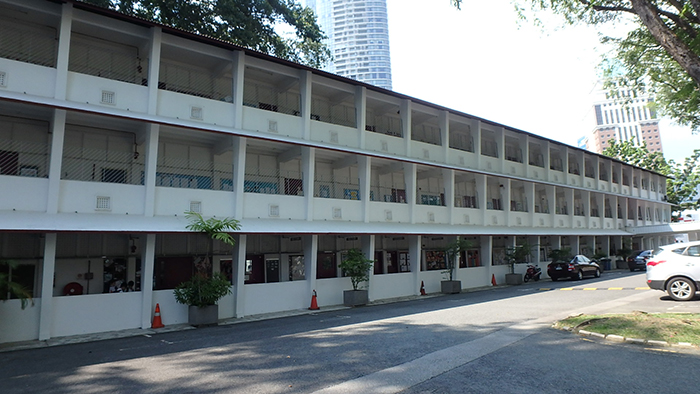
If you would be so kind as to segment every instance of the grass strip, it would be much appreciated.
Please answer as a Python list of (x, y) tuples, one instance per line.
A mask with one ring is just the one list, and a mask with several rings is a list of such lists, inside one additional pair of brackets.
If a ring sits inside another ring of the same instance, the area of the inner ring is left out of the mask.
[(583, 315), (572, 316), (558, 322), (554, 326), (558, 328), (572, 327), (606, 335), (611, 334), (618, 335), (629, 338), (664, 341), (671, 343), (685, 342), (700, 346), (700, 314), (678, 313), (649, 313), (637, 311), (629, 314)]

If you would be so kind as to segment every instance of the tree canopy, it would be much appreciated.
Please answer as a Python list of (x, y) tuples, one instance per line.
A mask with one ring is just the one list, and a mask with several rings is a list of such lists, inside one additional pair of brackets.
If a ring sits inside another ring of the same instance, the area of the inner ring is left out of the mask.
[[(93, 4), (195, 33), (228, 41), (240, 46), (313, 67), (320, 68), (331, 59), (330, 51), (322, 41), (326, 38), (317, 23), (315, 14), (311, 9), (302, 7), (293, 0), (201, 0), (197, 1), (183, 0), (82, 0), (83, 2)], [(279, 33), (278, 27), (284, 25), (290, 26), (294, 33), (289, 35)]]
[[(601, 37), (602, 42), (613, 44), (613, 53), (601, 63), (605, 77), (615, 77), (617, 83), (607, 86), (612, 89), (630, 89), (637, 92), (647, 92), (655, 97), (655, 104), (659, 113), (672, 119), (681, 125), (690, 126), (694, 132), (700, 131), (700, 27), (700, 0), (511, 0), (519, 14), (525, 19), (525, 10), (549, 11), (562, 16), (567, 23), (597, 25), (608, 23), (627, 24), (624, 30), (629, 32), (623, 37)], [(458, 9), (464, 0), (450, 0)]]
[(634, 145), (634, 139), (622, 142), (611, 140), (609, 146), (603, 151), (604, 155), (615, 158), (630, 164), (669, 176), (666, 184), (667, 188), (666, 193), (667, 201), (673, 204), (673, 209), (678, 210), (688, 207), (697, 207), (699, 202), (697, 188), (700, 183), (700, 149), (696, 149), (692, 155), (685, 159), (683, 163), (677, 163), (673, 160), (666, 161), (659, 152), (649, 152), (645, 142), (640, 146)]

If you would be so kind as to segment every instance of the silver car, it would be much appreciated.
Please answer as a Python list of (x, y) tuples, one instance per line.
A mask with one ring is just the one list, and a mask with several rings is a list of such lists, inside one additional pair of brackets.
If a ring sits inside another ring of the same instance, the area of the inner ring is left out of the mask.
[(646, 262), (646, 276), (648, 286), (652, 289), (666, 291), (672, 299), (679, 301), (685, 301), (693, 299), (700, 286), (700, 241), (684, 243), (679, 243), (662, 246), (659, 250), (655, 250), (652, 257)]

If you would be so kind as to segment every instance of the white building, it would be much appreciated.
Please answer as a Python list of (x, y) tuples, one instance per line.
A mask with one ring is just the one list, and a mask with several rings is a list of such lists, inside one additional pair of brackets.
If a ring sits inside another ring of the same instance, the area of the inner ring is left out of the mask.
[[(618, 249), (626, 238), (645, 248), (673, 242), (669, 205), (664, 201), (665, 177), (603, 156), (390, 91), (284, 61), (221, 42), (69, 0), (0, 0), (0, 257), (21, 264), (9, 273), (33, 290), (35, 305), (22, 310), (17, 299), (0, 302), (0, 343), (150, 326), (155, 305), (159, 303), (165, 325), (187, 322), (187, 308), (175, 302), (171, 288), (191, 276), (196, 262), (205, 252), (206, 238), (186, 231), (185, 211), (239, 219), (242, 226), (235, 249), (217, 245), (213, 268), (232, 277), (234, 292), (220, 301), (220, 319), (306, 308), (315, 289), (320, 307), (342, 303), (342, 291), (351, 287), (336, 267), (343, 251), (356, 247), (377, 260), (368, 285), (372, 301), (417, 294), (423, 281), (427, 292), (439, 291), (445, 262), (441, 250), (456, 237), (471, 238), (476, 246), (462, 256), (456, 277), (465, 289), (490, 285), (492, 276), (501, 284), (508, 269), (502, 258), (506, 248), (526, 241), (537, 245), (531, 261), (544, 266), (548, 250), (565, 247), (584, 254)], [(136, 292), (110, 294), (107, 290), (112, 280), (135, 281)]]
[(319, 25), (328, 37), (326, 41), (334, 58), (326, 70), (338, 75), (374, 85), (382, 88), (392, 90), (392, 85), (387, 6), (385, 0), (306, 0), (306, 4), (316, 12)]

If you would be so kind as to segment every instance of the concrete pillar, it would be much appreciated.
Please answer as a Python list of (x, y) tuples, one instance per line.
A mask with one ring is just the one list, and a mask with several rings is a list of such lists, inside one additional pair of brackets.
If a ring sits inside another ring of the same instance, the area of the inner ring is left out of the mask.
[(409, 251), (409, 260), (413, 277), (413, 293), (416, 295), (420, 294), (422, 251), (422, 235), (408, 235)]
[[(493, 241), (492, 236), (480, 236), (479, 238), (481, 259), (482, 265), (488, 267), (488, 281), (490, 281), (494, 273), (493, 270)], [(483, 285), (489, 284), (488, 282)]]
[(142, 254), (141, 258), (142, 262), (141, 289), (142, 302), (141, 325), (141, 329), (147, 329), (151, 327), (152, 319), (154, 311), (153, 298), (153, 285), (154, 267), (156, 243), (156, 234), (147, 234), (140, 237), (145, 237), (145, 242), (140, 242), (145, 245), (142, 248)]
[(315, 148), (305, 146), (301, 148), (301, 164), (303, 175), (303, 187), (305, 203), (305, 216), (307, 221), (313, 221), (314, 182), (315, 176)]
[(246, 263), (247, 241), (247, 234), (235, 234), (236, 245), (234, 249), (232, 266), (233, 270), (233, 276), (232, 280), (233, 284), (233, 294), (234, 298), (233, 309), (233, 316), (239, 318), (245, 316), (245, 285)]
[(404, 175), (406, 191), (406, 202), (409, 208), (410, 223), (415, 223), (415, 209), (416, 203), (417, 181), (417, 165), (414, 163), (404, 163), (403, 166)]
[(52, 131), (51, 144), (51, 149), (48, 179), (47, 206), (47, 214), (54, 214), (58, 212), (58, 208), (60, 189), (60, 185), (63, 151), (65, 134), (66, 110), (55, 109), (53, 115), (51, 127)]
[(149, 52), (148, 79), (148, 100), (147, 111), (149, 115), (154, 115), (157, 113), (158, 95), (158, 86), (161, 55), (162, 33), (162, 29), (159, 27), (152, 27), (150, 31), (151, 35)]
[(233, 67), (232, 72), (233, 86), (232, 97), (233, 95), (234, 115), (234, 129), (242, 129), (243, 111), (244, 84), (245, 74), (245, 52), (241, 51), (234, 51), (233, 56)]
[(365, 149), (366, 133), (368, 132), (365, 130), (367, 123), (367, 119), (366, 102), (367, 92), (366, 87), (362, 86), (356, 86), (355, 91), (355, 100), (356, 122), (356, 126), (358, 134), (358, 147), (361, 149)]
[(311, 116), (312, 94), (312, 72), (302, 69), (300, 77), (301, 112), (301, 116), (302, 138), (306, 140), (310, 140), (311, 126)]
[(370, 222), (370, 209), (371, 203), (370, 199), (371, 193), (370, 194), (371, 184), (371, 157), (363, 155), (359, 155), (358, 160), (358, 176), (361, 196), (360, 196), (362, 208), (362, 217), (364, 222)]
[(71, 37), (73, 9), (72, 4), (69, 2), (62, 5), (62, 9), (60, 26), (58, 34), (58, 46), (57, 51), (56, 74), (54, 97), (58, 100), (65, 100), (67, 92), (68, 67), (69, 61), (69, 56)]
[[(313, 234), (311, 235), (305, 235), (302, 237), (303, 241), (303, 245), (305, 269), (305, 275), (308, 287), (308, 296), (304, 303), (310, 302), (313, 292), (316, 288), (318, 247), (318, 235)], [(327, 299), (329, 298), (318, 297), (321, 299)]]
[[(361, 242), (362, 252), (365, 257), (369, 259), (374, 260), (375, 243), (375, 235), (362, 235), (361, 238)], [(368, 292), (368, 296), (370, 301), (374, 300), (374, 294), (376, 290), (376, 286), (373, 282), (374, 274), (374, 268), (371, 268), (369, 273)]]
[(407, 99), (401, 100), (400, 110), (402, 133), (404, 141), (405, 147), (406, 156), (411, 157), (412, 136), (412, 108), (411, 101)]
[(56, 257), (57, 233), (45, 233), (44, 254), (42, 269), (41, 294), (41, 300), (39, 316), (39, 340), (46, 340), (51, 338), (53, 321), (53, 289)]
[(232, 148), (233, 158), (233, 169), (232, 176), (234, 207), (234, 217), (240, 220), (243, 216), (244, 198), (245, 165), (247, 144), (247, 137), (233, 137), (233, 144)]
[(445, 205), (448, 211), (449, 223), (454, 225), (455, 213), (454, 215), (455, 207), (455, 174), (454, 170), (448, 169), (442, 169), (442, 175), (444, 186)]
[(149, 124), (146, 126), (145, 141), (145, 150), (144, 185), (145, 189), (144, 212), (144, 216), (149, 217), (153, 217), (155, 208), (155, 194), (158, 152), (159, 132), (160, 125), (156, 124)]
[(439, 124), (441, 137), (442, 151), (442, 155), (445, 161), (449, 162), (449, 111), (440, 111), (439, 115)]

